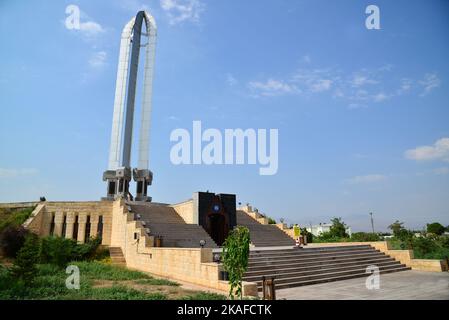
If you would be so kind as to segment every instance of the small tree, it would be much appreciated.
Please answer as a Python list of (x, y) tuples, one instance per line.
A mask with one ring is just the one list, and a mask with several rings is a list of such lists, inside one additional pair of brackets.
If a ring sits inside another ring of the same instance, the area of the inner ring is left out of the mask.
[(439, 223), (437, 222), (433, 222), (435, 223), (427, 224), (427, 231), (428, 233), (432, 233), (437, 235), (441, 235), (444, 233), (445, 229), (445, 227)]
[(400, 222), (397, 220), (389, 226), (387, 227), (392, 230), (394, 236), (397, 237), (400, 233), (403, 229), (404, 230), (403, 224), (405, 223), (401, 222)]
[(24, 244), (17, 254), (17, 257), (12, 268), (12, 275), (17, 278), (22, 280), (26, 283), (31, 283), (33, 280), (37, 272), (36, 264), (38, 263), (39, 259), (39, 249), (38, 240), (37, 236), (33, 234), (29, 234), (26, 238)]
[(231, 299), (234, 299), (234, 295), (239, 296), (241, 300), (243, 297), (242, 282), (243, 276), (247, 269), (248, 265), (249, 252), (250, 236), (248, 228), (242, 226), (238, 226), (229, 234), (224, 243), (222, 255), (224, 269), (228, 274), (230, 289), (229, 295)]
[(16, 258), (17, 254), (23, 245), (25, 241), (26, 237), (30, 232), (26, 229), (21, 226), (19, 227), (14, 226), (10, 225), (0, 232), (0, 247), (4, 255), (11, 258)]
[(331, 218), (332, 225), (329, 232), (331, 236), (332, 237), (336, 237), (345, 238), (349, 237), (347, 233), (346, 232), (346, 225), (342, 220), (341, 218), (333, 218), (332, 220)]

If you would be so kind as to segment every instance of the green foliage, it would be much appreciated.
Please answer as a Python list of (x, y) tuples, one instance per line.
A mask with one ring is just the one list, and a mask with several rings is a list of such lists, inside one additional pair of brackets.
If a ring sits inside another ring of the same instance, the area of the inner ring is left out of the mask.
[(21, 280), (27, 284), (31, 283), (36, 275), (37, 271), (36, 265), (39, 260), (39, 248), (37, 235), (30, 234), (26, 236), (24, 244), (18, 253), (13, 265), (12, 272), (12, 276), (16, 278)]
[(121, 267), (114, 266), (109, 264), (105, 264), (95, 261), (89, 262), (85, 261), (84, 261), (70, 263), (78, 266), (81, 274), (86, 277), (93, 279), (102, 280), (107, 280), (122, 281), (127, 280), (148, 279), (152, 278), (148, 275), (139, 271), (131, 270)]
[(226, 298), (224, 295), (208, 292), (197, 292), (199, 293), (194, 293), (194, 294), (183, 297), (182, 300), (226, 300)]
[(351, 234), (351, 241), (358, 242), (364, 242), (379, 241), (381, 240), (379, 235), (375, 233), (358, 232)]
[(268, 223), (271, 224), (276, 224), (277, 223), (276, 220), (270, 217), (266, 217), (268, 218)]
[(134, 289), (121, 285), (113, 285), (112, 287), (98, 288), (92, 288), (89, 293), (92, 298), (96, 300), (165, 300), (168, 298), (162, 293), (148, 293)]
[(170, 286), (180, 286), (180, 284), (166, 279), (161, 279), (152, 278), (148, 279), (144, 279), (136, 280), (137, 285), (138, 284), (147, 285), (156, 285), (163, 286), (161, 285)]
[(232, 231), (226, 239), (223, 247), (222, 258), (224, 270), (228, 272), (228, 276), (230, 285), (230, 289), (229, 296), (234, 300), (234, 294), (242, 299), (243, 295), (242, 286), (242, 282), (243, 276), (247, 269), (248, 265), (249, 252), (250, 236), (248, 228), (242, 226), (238, 226)]
[(331, 237), (347, 238), (349, 237), (347, 233), (346, 232), (346, 225), (342, 220), (342, 218), (332, 218), (331, 221), (332, 225), (329, 232)]
[(4, 256), (12, 258), (16, 257), (18, 252), (25, 242), (26, 236), (30, 234), (30, 232), (21, 226), (9, 225), (0, 232), (0, 248)]
[(444, 233), (445, 229), (445, 227), (439, 223), (437, 222), (433, 222), (435, 223), (427, 224), (427, 231), (428, 233), (432, 233), (437, 235), (441, 235)]
[(300, 231), (301, 235), (305, 236), (307, 240), (307, 243), (312, 243), (314, 241), (314, 237), (312, 233), (307, 231), (307, 229), (305, 228), (300, 228)]
[(387, 227), (392, 230), (394, 236), (397, 237), (400, 232), (400, 231), (404, 230), (403, 224), (405, 223), (401, 222), (400, 222), (397, 220), (389, 226)]
[(42, 239), (40, 252), (41, 262), (54, 264), (62, 268), (66, 266), (71, 261), (91, 260), (94, 258), (101, 241), (99, 238), (91, 239), (85, 244), (78, 244), (75, 240), (58, 237), (47, 237)]
[(20, 210), (2, 209), (0, 212), (0, 232), (4, 230), (6, 228), (11, 226), (14, 227), (18, 227), (22, 225), (30, 216), (34, 209), (34, 206), (29, 208), (22, 209)]
[(62, 238), (63, 237), (47, 237), (42, 239), (41, 246), (40, 255), (42, 263), (48, 263), (53, 264), (61, 268), (66, 267), (68, 263), (72, 260), (74, 248), (75, 248), (77, 244), (75, 240)]
[[(97, 280), (98, 270), (97, 266), (92, 268), (88, 266), (90, 264), (97, 265), (99, 262), (75, 262), (80, 268), (81, 279), (80, 290), (71, 290), (66, 288), (65, 281), (67, 276), (65, 271), (54, 265), (48, 264), (42, 265), (38, 265), (37, 274), (31, 286), (27, 285), (22, 281), (16, 280), (6, 268), (0, 268), (0, 299), (41, 299), (74, 300), (89, 299), (112, 300), (162, 300), (166, 299), (166, 295), (159, 293), (148, 293), (120, 285), (115, 284), (110, 287), (93, 287), (93, 280)], [(121, 269), (116, 272), (112, 271), (108, 272), (104, 278), (110, 278), (107, 280), (138, 278), (148, 277), (146, 274), (127, 270), (122, 268), (108, 266), (108, 269)], [(125, 274), (129, 271), (128, 275)]]

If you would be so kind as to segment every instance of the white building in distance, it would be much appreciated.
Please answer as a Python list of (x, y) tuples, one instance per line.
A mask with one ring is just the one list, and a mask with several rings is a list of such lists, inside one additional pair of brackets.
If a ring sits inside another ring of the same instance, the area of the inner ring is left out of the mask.
[[(320, 223), (317, 225), (313, 225), (309, 227), (306, 227), (306, 230), (311, 233), (315, 236), (319, 236), (323, 233), (325, 232), (329, 232), (332, 225), (331, 223)], [(346, 228), (346, 232), (350, 237), (352, 234), (352, 232), (350, 227), (348, 225)]]

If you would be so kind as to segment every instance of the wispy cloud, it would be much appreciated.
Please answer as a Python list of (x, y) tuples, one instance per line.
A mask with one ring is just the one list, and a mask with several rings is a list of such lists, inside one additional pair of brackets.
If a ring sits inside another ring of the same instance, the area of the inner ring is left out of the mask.
[(191, 22), (198, 23), (200, 18), (201, 13), (205, 10), (205, 5), (199, 0), (160, 0), (160, 5), (167, 15), (170, 24), (173, 25), (179, 24), (185, 22)]
[(431, 91), (440, 86), (441, 82), (441, 81), (435, 73), (429, 73), (425, 75), (423, 80), (419, 81), (419, 84), (423, 87), (423, 92), (419, 95), (421, 96), (425, 96), (431, 92)]
[(17, 169), (9, 168), (0, 168), (0, 178), (12, 178), (30, 176), (38, 174), (38, 170), (33, 168), (21, 168)]
[(226, 81), (229, 86), (234, 86), (238, 84), (238, 80), (230, 73), (227, 73), (226, 76)]
[(71, 32), (80, 35), (84, 40), (89, 41), (95, 40), (98, 36), (106, 32), (106, 29), (99, 23), (95, 21), (84, 12), (80, 11), (79, 21), (79, 25), (75, 27), (71, 24), (67, 24), (66, 20), (63, 21), (65, 28)]
[(387, 179), (387, 176), (380, 174), (370, 174), (366, 175), (356, 176), (345, 180), (344, 182), (350, 184), (364, 184), (375, 183), (383, 181)]
[[(277, 94), (272, 94), (270, 90), (263, 95), (272, 96), (291, 93), (293, 91), (288, 88), (295, 88), (294, 92), (303, 95), (309, 96), (318, 95), (322, 96), (327, 94), (334, 99), (346, 102), (349, 109), (357, 109), (369, 107), (370, 105), (383, 103), (389, 100), (408, 94), (418, 94), (423, 91), (421, 95), (425, 95), (439, 86), (441, 82), (436, 74), (426, 74), (423, 80), (418, 81), (407, 77), (397, 77), (391, 73), (393, 66), (389, 64), (371, 68), (365, 68), (358, 70), (348, 72), (335, 67), (321, 68), (315, 68), (311, 66), (311, 59), (308, 55), (300, 59), (302, 66), (291, 74), (277, 79), (276, 82), (281, 83), (284, 89), (277, 90)], [(266, 81), (250, 81), (248, 87), (253, 90), (255, 82), (261, 84), (272, 81), (269, 77)], [(262, 89), (262, 85), (258, 86)]]
[(264, 96), (276, 96), (288, 94), (297, 93), (298, 91), (296, 87), (283, 81), (272, 79), (271, 78), (266, 81), (262, 82), (258, 81), (253, 81), (249, 82), (248, 86), (255, 97)]
[(442, 161), (449, 162), (449, 138), (445, 137), (438, 140), (432, 145), (419, 146), (413, 149), (407, 150), (404, 155), (408, 159), (419, 161), (423, 161), (438, 160)]
[(91, 57), (88, 62), (89, 62), (89, 65), (94, 68), (99, 68), (103, 67), (106, 63), (107, 57), (107, 53), (104, 51), (99, 51), (94, 53), (93, 53)]

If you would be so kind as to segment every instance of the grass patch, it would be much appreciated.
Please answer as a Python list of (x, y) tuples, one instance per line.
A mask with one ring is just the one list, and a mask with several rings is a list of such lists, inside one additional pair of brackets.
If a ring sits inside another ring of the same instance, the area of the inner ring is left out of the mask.
[(190, 294), (185, 296), (180, 299), (182, 300), (225, 300), (228, 298), (224, 295), (210, 292), (195, 292), (197, 293)]
[(91, 279), (104, 280), (123, 281), (127, 280), (148, 279), (152, 278), (150, 276), (144, 273), (139, 271), (131, 270), (121, 267), (114, 266), (110, 264), (106, 264), (96, 261), (88, 262), (82, 261), (84, 262), (74, 262), (71, 264), (78, 266), (82, 276), (87, 277)]
[(30, 216), (34, 209), (34, 207), (28, 207), (30, 208), (19, 209), (21, 210), (4, 209), (0, 209), (0, 232), (4, 229), (9, 226), (15, 226), (17, 227), (23, 224)]
[(150, 285), (169, 286), (180, 286), (180, 284), (166, 279), (165, 279), (149, 278), (151, 279), (146, 279), (136, 280), (135, 282), (136, 284), (145, 285)]
[(63, 268), (50, 264), (37, 264), (38, 273), (32, 283), (25, 283), (12, 277), (8, 268), (0, 265), (0, 300), (20, 300), (24, 299), (31, 300), (165, 300), (169, 299), (186, 300), (225, 300), (226, 296), (220, 294), (187, 290), (181, 287), (178, 283), (164, 279), (153, 278), (145, 273), (102, 263), (97, 261), (89, 262), (72, 262), (71, 264), (78, 266), (80, 271), (80, 289), (67, 289), (65, 282), (68, 276)]

